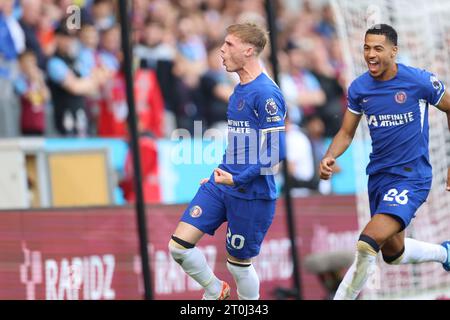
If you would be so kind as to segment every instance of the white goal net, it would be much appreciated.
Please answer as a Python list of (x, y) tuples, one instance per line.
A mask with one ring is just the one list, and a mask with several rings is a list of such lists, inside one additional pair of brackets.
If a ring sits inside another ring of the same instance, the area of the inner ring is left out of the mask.
[[(450, 88), (450, 0), (331, 0), (336, 19), (336, 25), (347, 67), (347, 76), (348, 84), (355, 78), (367, 70), (363, 57), (363, 42), (365, 31), (375, 23), (386, 23), (391, 25), (398, 31), (399, 62), (428, 70), (435, 74)], [(407, 236), (420, 240), (435, 243), (450, 239), (450, 193), (445, 191), (445, 184), (449, 151), (448, 131), (445, 115), (434, 107), (429, 107), (430, 142), (430, 157), (433, 168), (433, 185), (427, 201), (419, 210), (413, 222), (407, 229)], [(440, 264), (435, 263), (395, 266), (386, 265), (379, 256), (376, 278), (380, 280), (373, 282), (363, 291), (362, 298), (367, 299), (425, 299), (450, 298), (450, 275), (445, 272)], [(370, 151), (370, 138), (365, 120), (363, 120), (357, 131), (354, 142), (354, 156), (358, 179), (357, 189), (358, 220), (361, 229), (370, 219), (367, 191), (367, 180), (365, 169)]]

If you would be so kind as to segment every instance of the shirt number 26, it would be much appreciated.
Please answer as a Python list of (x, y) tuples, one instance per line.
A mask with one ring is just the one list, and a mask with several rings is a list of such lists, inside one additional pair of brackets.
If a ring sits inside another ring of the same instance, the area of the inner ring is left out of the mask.
[(397, 189), (393, 188), (394, 189), (390, 189), (385, 195), (383, 199), (385, 201), (391, 202), (394, 201), (398, 203), (399, 204), (404, 205), (408, 203), (408, 198), (407, 193), (410, 191), (406, 190), (403, 190), (400, 194), (399, 191)]

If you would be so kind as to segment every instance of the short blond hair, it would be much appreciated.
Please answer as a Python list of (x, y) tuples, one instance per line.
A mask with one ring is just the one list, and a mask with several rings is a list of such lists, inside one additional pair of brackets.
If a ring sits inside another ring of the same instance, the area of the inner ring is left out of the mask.
[(238, 24), (234, 24), (227, 27), (226, 31), (228, 35), (233, 35), (237, 37), (242, 41), (249, 44), (253, 45), (255, 48), (258, 56), (264, 49), (268, 41), (268, 32), (261, 27), (254, 23), (240, 23)]

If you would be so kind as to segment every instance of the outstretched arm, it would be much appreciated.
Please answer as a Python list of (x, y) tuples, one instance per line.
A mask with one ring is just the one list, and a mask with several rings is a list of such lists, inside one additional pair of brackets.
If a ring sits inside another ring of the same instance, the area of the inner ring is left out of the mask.
[[(436, 107), (447, 114), (447, 121), (449, 130), (450, 132), (450, 94), (449, 90), (446, 90), (437, 106)], [(446, 190), (450, 192), (450, 163), (447, 165), (449, 165), (447, 177), (447, 183)]]
[(342, 125), (340, 129), (334, 138), (331, 144), (322, 160), (320, 164), (320, 179), (328, 180), (331, 176), (333, 171), (333, 166), (337, 158), (346, 151), (352, 141), (361, 118), (361, 115), (352, 112), (347, 110), (344, 116)]

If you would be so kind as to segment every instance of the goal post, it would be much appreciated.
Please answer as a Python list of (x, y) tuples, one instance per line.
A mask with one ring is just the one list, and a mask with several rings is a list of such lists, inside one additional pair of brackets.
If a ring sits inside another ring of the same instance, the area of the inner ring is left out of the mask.
[[(392, 25), (398, 33), (399, 38), (398, 43), (399, 49), (398, 62), (431, 71), (450, 88), (450, 18), (450, 0), (330, 0), (335, 14), (337, 32), (345, 61), (347, 86), (358, 76), (368, 70), (363, 57), (363, 43), (365, 31), (375, 23), (386, 23)], [(450, 143), (446, 115), (430, 105), (429, 110), (429, 138), (430, 159), (433, 169), (433, 183), (427, 202), (421, 206), (411, 224), (406, 231), (408, 236), (424, 241), (438, 244), (450, 238), (450, 193), (445, 190)], [(376, 285), (368, 286), (362, 293), (362, 299), (435, 299), (443, 297), (450, 298), (450, 277), (438, 263), (428, 263), (409, 265), (393, 266), (385, 264), (379, 255), (376, 276), (381, 281), (375, 281)], [(367, 191), (367, 179), (365, 168), (369, 160), (368, 156), (371, 150), (368, 128), (364, 116), (354, 138), (354, 153), (356, 176), (358, 222), (361, 230), (369, 220), (370, 215)]]

